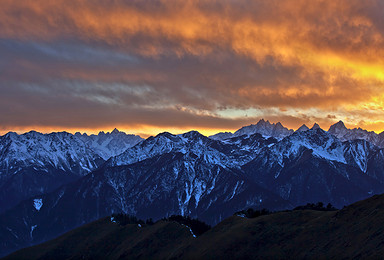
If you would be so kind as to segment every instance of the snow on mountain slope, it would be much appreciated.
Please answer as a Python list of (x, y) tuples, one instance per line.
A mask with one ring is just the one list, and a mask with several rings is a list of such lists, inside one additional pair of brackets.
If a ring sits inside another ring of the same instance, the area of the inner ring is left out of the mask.
[(191, 153), (207, 162), (220, 165), (224, 167), (238, 167), (252, 159), (252, 152), (239, 149), (239, 147), (233, 144), (222, 142), (208, 138), (195, 131), (191, 131), (186, 133), (178, 135), (173, 135), (166, 132), (160, 134), (154, 137), (150, 137), (144, 141), (127, 150), (121, 154), (110, 159), (108, 163), (115, 166), (122, 165), (127, 165), (153, 157), (164, 153), (175, 152), (180, 152), (184, 154)]
[(105, 161), (83, 142), (71, 134), (64, 132), (47, 134), (43, 134), (32, 131), (21, 135), (12, 132), (0, 137), (0, 213), (14, 206), (25, 199), (51, 191), (62, 185), (77, 179), (87, 174), (98, 167)]
[(261, 135), (262, 134), (256, 133), (248, 136), (244, 135), (236, 137), (232, 137), (224, 140), (222, 142), (226, 144), (230, 144), (235, 145), (241, 150), (243, 151), (247, 151), (251, 153), (253, 157), (257, 155), (262, 148), (266, 147), (270, 147), (276, 143), (278, 142), (278, 140), (272, 137), (266, 138)]
[(49, 166), (58, 169), (65, 171), (70, 171), (79, 175), (83, 175), (98, 167), (98, 161), (102, 160), (95, 152), (87, 147), (83, 142), (76, 138), (71, 134), (64, 132), (47, 134), (43, 134), (33, 131), (20, 135), (11, 132), (1, 137), (0, 138), (0, 175), (4, 175), (8, 173), (16, 173), (24, 167), (32, 166), (45, 168)]
[[(25, 201), (12, 210), (0, 215), (0, 256), (6, 250), (15, 249), (19, 247), (39, 243), (75, 227), (112, 214), (121, 212), (145, 219), (150, 218), (157, 219), (174, 214), (181, 214), (199, 218), (211, 224), (215, 224), (230, 215), (237, 211), (251, 207), (277, 209), (292, 207), (289, 203), (276, 195), (248, 180), (239, 172), (204, 160), (192, 153), (169, 152), (130, 165), (110, 167), (106, 165), (73, 183), (63, 186), (55, 191), (40, 197), (42, 207), (36, 210), (36, 198)], [(32, 226), (36, 226), (31, 238), (30, 234)]]
[(344, 148), (344, 157), (346, 161), (347, 164), (357, 167), (363, 172), (366, 173), (367, 171), (368, 163), (372, 155), (372, 154), (376, 153), (379, 149), (379, 148), (368, 142), (366, 140), (356, 139), (357, 140), (347, 141), (343, 142)]
[(319, 128), (315, 129), (316, 130), (297, 131), (293, 134), (270, 146), (261, 149), (259, 153), (256, 156), (261, 164), (267, 166), (273, 172), (276, 179), (287, 162), (291, 161), (292, 159), (300, 157), (305, 150), (309, 151), (314, 157), (321, 158), (330, 162), (336, 162), (358, 168), (361, 172), (366, 173), (369, 161), (373, 154), (377, 153), (379, 148), (364, 140), (356, 140), (343, 142), (334, 136)]
[(229, 132), (221, 132), (214, 135), (208, 137), (215, 140), (223, 140), (233, 137), (233, 133)]
[[(121, 140), (125, 136), (118, 131), (91, 137), (86, 135), (61, 133), (45, 135), (34, 132), (22, 135), (11, 133), (0, 138), (0, 208), (6, 200), (18, 201), (20, 191), (26, 192), (23, 196), (30, 199), (0, 215), (0, 243), (10, 240), (18, 242), (15, 235), (29, 239), (24, 244), (41, 242), (71, 228), (115, 212), (123, 212), (143, 218), (159, 218), (173, 214), (183, 214), (197, 217), (214, 223), (237, 210), (252, 207), (276, 208), (322, 201), (340, 207), (379, 192), (384, 192), (384, 150), (365, 140), (357, 139), (342, 141), (336, 135), (346, 131), (340, 124), (328, 133), (315, 124), (310, 130), (305, 125), (293, 133), (280, 125), (263, 121), (254, 126), (245, 127), (235, 135), (230, 134), (219, 140), (206, 137), (195, 131), (174, 135), (166, 132), (142, 141), (126, 149)], [(54, 191), (45, 189), (59, 183), (64, 184), (73, 181)], [(115, 153), (104, 165), (97, 153), (101, 153), (106, 158)], [(60, 180), (59, 176), (70, 176), (70, 179)], [(48, 182), (43, 180), (46, 176), (51, 176)], [(4, 176), (13, 176), (4, 182)], [(75, 172), (78, 179), (73, 179)], [(23, 180), (20, 176), (29, 177)]]
[(263, 135), (265, 137), (273, 137), (279, 139), (281, 139), (295, 132), (291, 129), (285, 128), (280, 122), (271, 124), (268, 120), (261, 119), (257, 124), (253, 124), (243, 127), (239, 129), (233, 134), (229, 132), (222, 133), (218, 133), (209, 137), (210, 138), (216, 140), (223, 140), (234, 137), (238, 137), (244, 135), (249, 136), (256, 133)]
[(243, 127), (235, 132), (233, 136), (250, 135), (256, 133), (262, 134), (264, 136), (270, 137), (274, 137), (280, 139), (289, 135), (293, 133), (294, 131), (290, 129), (285, 128), (280, 122), (271, 124), (268, 120), (261, 119), (256, 125), (251, 125)]
[(344, 156), (344, 154), (342, 142), (333, 136), (320, 129), (319, 129), (302, 132), (297, 132), (285, 138), (273, 146), (269, 148), (271, 154), (273, 154), (276, 158), (276, 162), (283, 167), (284, 165), (284, 158), (288, 158), (292, 156), (295, 156), (302, 151), (303, 147), (304, 148), (310, 149), (315, 156), (329, 160), (341, 162), (346, 163)]
[(264, 187), (297, 205), (318, 201), (329, 202), (339, 207), (384, 191), (384, 177), (381, 173), (383, 161), (380, 149), (364, 140), (355, 140), (342, 142), (334, 136), (318, 128), (314, 130), (308, 130), (304, 132), (296, 132), (268, 148), (263, 148), (256, 157), (242, 168), (246, 174), (260, 185)]
[(94, 151), (105, 160), (108, 160), (110, 157), (115, 156), (120, 154), (129, 148), (144, 140), (140, 136), (127, 134), (123, 132), (119, 131), (115, 128), (111, 133), (107, 133), (101, 132), (97, 135), (90, 135), (77, 133), (74, 135), (85, 143)]
[[(279, 122), (275, 124), (272, 124), (268, 121), (262, 119), (256, 124), (242, 127), (233, 134), (229, 132), (220, 133), (210, 136), (211, 139), (223, 141), (230, 138), (245, 135), (249, 136), (255, 133), (258, 133), (266, 137), (274, 137), (280, 140), (285, 137), (291, 135), (294, 131), (286, 128)], [(359, 128), (350, 129), (346, 128), (343, 122), (340, 121), (330, 126), (328, 132), (332, 134), (342, 141), (354, 140), (359, 139), (365, 140), (379, 147), (384, 148), (384, 132), (377, 134), (373, 131), (369, 131)], [(296, 132), (306, 131), (310, 129), (312, 130), (321, 129), (317, 123), (313, 123), (315, 124), (309, 129), (305, 124), (296, 130)]]
[(354, 140), (358, 139), (365, 140), (382, 148), (384, 144), (383, 139), (384, 141), (384, 136), (382, 135), (377, 134), (373, 131), (369, 131), (359, 128), (350, 129), (346, 128), (343, 122), (339, 121), (333, 125), (331, 125), (328, 131), (328, 132), (332, 134), (338, 138), (343, 141), (348, 140)]

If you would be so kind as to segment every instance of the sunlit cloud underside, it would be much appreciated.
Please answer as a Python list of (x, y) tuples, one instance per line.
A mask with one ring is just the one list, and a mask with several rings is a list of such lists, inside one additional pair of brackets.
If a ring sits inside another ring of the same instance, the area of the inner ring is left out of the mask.
[(384, 129), (384, 1), (242, 1), (101, 1), (97, 0), (67, 1), (22, 1), (2, 0), (0, 11), (0, 131), (26, 131), (32, 129), (49, 132), (61, 130), (95, 132), (117, 127), (128, 132), (149, 135), (163, 131), (180, 132), (196, 129), (207, 135), (219, 131), (231, 131), (265, 117), (273, 122), (279, 121), (291, 128), (296, 128), (305, 123), (310, 125), (317, 121), (324, 129), (341, 119), (350, 127), (360, 127), (380, 132)]

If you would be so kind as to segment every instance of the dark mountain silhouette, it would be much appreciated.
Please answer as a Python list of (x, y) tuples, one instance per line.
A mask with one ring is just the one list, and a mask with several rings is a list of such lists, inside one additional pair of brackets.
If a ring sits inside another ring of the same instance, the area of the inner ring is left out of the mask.
[(214, 227), (199, 236), (195, 236), (189, 227), (172, 220), (162, 220), (150, 225), (146, 224), (128, 224), (121, 226), (110, 217), (99, 220), (71, 231), (60, 237), (37, 246), (23, 249), (10, 255), (4, 259), (97, 259), (105, 258), (112, 259), (214, 259), (288, 259), (328, 259), (381, 258), (384, 252), (383, 242), (384, 238), (383, 226), (384, 208), (384, 195), (377, 195), (367, 199), (353, 204), (337, 211), (321, 207), (320, 210), (304, 209), (266, 214), (251, 218), (236, 216), (229, 217)]

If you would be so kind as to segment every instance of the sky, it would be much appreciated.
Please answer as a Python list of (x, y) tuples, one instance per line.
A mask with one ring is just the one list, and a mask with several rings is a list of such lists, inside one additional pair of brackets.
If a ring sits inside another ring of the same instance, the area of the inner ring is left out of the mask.
[(341, 119), (348, 127), (359, 127), (379, 133), (384, 130), (384, 0), (331, 0), (327, 1), (277, 0), (219, 0), (215, 1), (167, 0), (161, 1), (135, 0), (51, 0), (0, 0), (0, 133), (11, 131), (25, 132), (33, 129), (42, 132), (60, 131), (97, 133), (117, 128), (126, 132), (146, 136), (165, 131), (179, 133), (194, 129), (208, 135), (221, 131), (234, 131), (242, 126), (256, 123), (261, 118), (295, 129), (304, 123), (309, 126), (316, 122), (325, 129)]

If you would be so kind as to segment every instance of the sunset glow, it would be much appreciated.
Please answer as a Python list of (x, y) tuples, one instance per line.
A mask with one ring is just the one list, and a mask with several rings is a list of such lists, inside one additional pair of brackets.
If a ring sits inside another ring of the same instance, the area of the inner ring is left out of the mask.
[(143, 136), (154, 135), (163, 131), (179, 133), (193, 129), (207, 135), (222, 131), (231, 131), (265, 118), (295, 129), (304, 123), (309, 126), (316, 122), (325, 129), (342, 119), (348, 128), (360, 127), (380, 133), (384, 128), (384, 1), (375, 0), (305, 1), (298, 0), (244, 1), (100, 1), (86, 0), (24, 1), (2, 0), (0, 11), (0, 133), (11, 131), (25, 132), (33, 129), (45, 132), (60, 131), (96, 133), (100, 131), (110, 131), (114, 128)]

